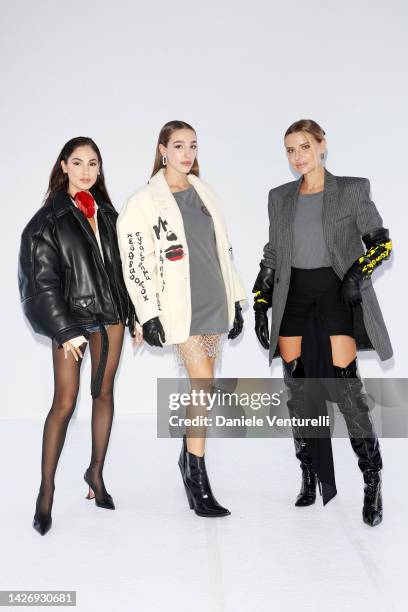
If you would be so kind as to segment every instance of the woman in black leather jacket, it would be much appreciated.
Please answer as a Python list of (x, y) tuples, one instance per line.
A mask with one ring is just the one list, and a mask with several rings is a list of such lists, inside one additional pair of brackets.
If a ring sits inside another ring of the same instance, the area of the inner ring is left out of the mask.
[(97, 506), (114, 509), (112, 497), (106, 491), (102, 473), (113, 417), (113, 384), (121, 352), (125, 324), (134, 335), (135, 313), (124, 284), (116, 234), (116, 212), (106, 190), (99, 148), (90, 138), (79, 137), (70, 140), (64, 146), (52, 170), (45, 202), (22, 232), (19, 260), (19, 290), (24, 311), (35, 332), (52, 338), (52, 349), (55, 385), (53, 402), (44, 427), (42, 454), (42, 479), (36, 506), (33, 526), (42, 536), (50, 529), (55, 473), (70, 419), (74, 411), (79, 387), (81, 361), (88, 342), (90, 347), (92, 367), (92, 452), (90, 464), (84, 477), (89, 486), (88, 500), (94, 498)]

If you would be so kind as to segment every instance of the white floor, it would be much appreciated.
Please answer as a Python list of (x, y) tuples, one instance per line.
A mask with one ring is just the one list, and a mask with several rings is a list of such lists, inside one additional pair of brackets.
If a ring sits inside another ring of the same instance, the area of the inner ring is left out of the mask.
[(156, 439), (155, 416), (118, 417), (114, 426), (104, 479), (118, 507), (115, 512), (100, 509), (85, 498), (86, 488), (82, 475), (89, 459), (90, 423), (77, 419), (70, 426), (57, 477), (52, 530), (43, 538), (31, 526), (38, 486), (42, 422), (2, 421), (0, 430), (1, 520), (1, 563), (0, 572), (1, 590), (77, 590), (77, 610), (122, 611), (245, 612), (274, 610), (388, 612), (406, 610), (408, 530), (407, 521), (408, 502), (406, 440), (382, 439), (385, 518), (381, 526), (372, 529), (361, 522), (362, 478), (347, 439), (333, 440), (339, 495), (323, 509), (320, 498), (313, 507), (298, 509), (292, 504), (299, 488), (300, 475), (291, 440), (208, 440), (207, 463), (215, 496), (233, 512), (229, 517), (217, 519), (199, 518), (189, 509), (177, 464), (180, 440)]

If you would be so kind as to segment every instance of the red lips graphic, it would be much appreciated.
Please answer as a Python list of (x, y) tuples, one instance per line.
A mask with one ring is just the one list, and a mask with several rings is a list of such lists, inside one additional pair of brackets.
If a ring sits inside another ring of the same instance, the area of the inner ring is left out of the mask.
[(183, 248), (181, 244), (176, 244), (178, 245), (173, 245), (164, 250), (166, 258), (171, 261), (176, 261), (181, 259), (184, 257), (184, 253)]

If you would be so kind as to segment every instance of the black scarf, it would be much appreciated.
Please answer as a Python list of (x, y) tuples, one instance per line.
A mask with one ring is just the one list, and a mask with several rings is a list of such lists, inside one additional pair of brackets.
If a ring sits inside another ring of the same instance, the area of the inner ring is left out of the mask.
[[(326, 400), (334, 396), (332, 387), (334, 376), (330, 338), (326, 319), (320, 309), (317, 301), (311, 311), (302, 338), (301, 355), (305, 371), (304, 397), (307, 416), (311, 418), (328, 417)], [(316, 437), (306, 437), (306, 450), (312, 460), (312, 467), (321, 483), (323, 502), (323, 506), (327, 503), (337, 494), (330, 434), (330, 427), (326, 426), (313, 427), (313, 432)]]

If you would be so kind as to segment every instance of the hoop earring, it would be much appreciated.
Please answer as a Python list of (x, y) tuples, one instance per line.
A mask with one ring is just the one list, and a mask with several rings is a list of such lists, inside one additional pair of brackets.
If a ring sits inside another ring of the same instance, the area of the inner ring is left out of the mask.
[(163, 166), (166, 166), (167, 162), (167, 157), (168, 156), (164, 155), (162, 157), (162, 162)]
[(325, 156), (325, 154), (323, 153), (321, 153), (320, 158), (323, 160)]

